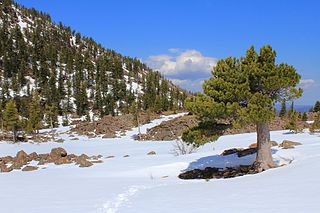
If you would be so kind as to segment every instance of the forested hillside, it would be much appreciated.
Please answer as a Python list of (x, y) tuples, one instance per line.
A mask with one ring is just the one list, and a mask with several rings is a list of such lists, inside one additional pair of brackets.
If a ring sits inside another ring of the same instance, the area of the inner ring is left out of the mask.
[[(84, 36), (61, 23), (55, 24), (51, 19), (49, 15), (33, 9), (27, 9), (9, 0), (1, 0), (0, 6), (0, 113), (1, 118), (8, 101), (14, 100), (17, 108), (19, 120), (24, 121), (26, 127), (29, 123), (29, 130), (34, 129), (38, 119), (47, 120), (51, 125), (57, 126), (57, 115), (65, 117), (71, 114), (76, 114), (80, 116), (85, 116), (89, 119), (94, 115), (101, 117), (105, 115), (116, 115), (130, 113), (132, 106), (145, 110), (157, 112), (182, 108), (187, 93), (174, 85), (169, 81), (163, 78), (159, 73), (152, 70), (138, 59), (124, 56), (112, 50), (105, 48), (91, 38)], [(14, 107), (13, 103), (9, 106)]]

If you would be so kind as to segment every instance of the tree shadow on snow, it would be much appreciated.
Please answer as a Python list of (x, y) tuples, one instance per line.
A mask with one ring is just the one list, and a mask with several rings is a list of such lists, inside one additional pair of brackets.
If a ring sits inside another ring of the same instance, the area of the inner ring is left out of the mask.
[[(198, 169), (202, 170), (208, 167), (224, 169), (227, 168), (233, 168), (238, 167), (241, 165), (251, 165), (255, 162), (256, 154), (253, 154), (242, 157), (238, 157), (237, 154), (231, 154), (224, 156), (220, 155), (216, 155), (203, 157), (194, 161), (190, 163), (189, 163), (188, 167), (184, 170), (182, 172), (190, 171), (191, 170)], [(274, 149), (272, 149), (272, 154), (275, 154), (278, 150)]]

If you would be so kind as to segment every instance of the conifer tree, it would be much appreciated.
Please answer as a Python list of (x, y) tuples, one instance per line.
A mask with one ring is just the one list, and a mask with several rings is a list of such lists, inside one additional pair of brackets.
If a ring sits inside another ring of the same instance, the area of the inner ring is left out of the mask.
[(16, 104), (17, 103), (13, 100), (15, 99), (12, 99), (6, 104), (4, 113), (3, 114), (3, 120), (5, 129), (9, 131), (12, 131), (13, 135), (13, 141), (16, 142), (17, 136), (17, 132), (19, 125), (19, 116)]
[(289, 115), (288, 113), (288, 120), (285, 126), (286, 129), (290, 129), (288, 130), (295, 132), (293, 133), (297, 133), (299, 130), (298, 124), (299, 114), (297, 111), (293, 110)]
[(49, 124), (50, 128), (52, 129), (56, 127), (57, 127), (58, 121), (57, 115), (58, 117), (57, 109), (58, 111), (57, 106), (46, 103), (45, 108), (45, 116), (46, 114), (45, 118), (47, 119), (45, 119), (47, 124)]
[(311, 125), (309, 129), (311, 133), (312, 133), (316, 132), (320, 130), (320, 113), (316, 113), (318, 114), (315, 116), (313, 124)]
[(274, 107), (275, 103), (301, 96), (303, 90), (295, 88), (301, 77), (296, 71), (294, 67), (284, 63), (280, 64), (275, 64), (276, 53), (271, 46), (263, 46), (258, 54), (252, 46), (247, 52), (246, 56), (238, 59), (230, 57), (218, 61), (212, 73), (212, 77), (203, 83), (204, 94), (198, 94), (195, 98), (186, 102), (186, 107), (192, 112), (197, 115), (200, 120), (200, 125), (184, 133), (183, 139), (190, 143), (196, 143), (201, 144), (216, 138), (220, 135), (222, 130), (231, 126), (239, 125), (252, 124), (256, 125), (257, 137), (257, 155), (254, 165), (255, 169), (259, 172), (275, 167), (271, 153), (270, 135), (269, 124), (275, 118), (276, 112)]
[(313, 112), (320, 112), (320, 101), (317, 101), (314, 106), (313, 108)]
[(302, 121), (307, 121), (308, 120), (308, 116), (306, 112), (304, 112), (302, 116)]
[(34, 92), (31, 104), (29, 108), (29, 117), (27, 123), (26, 131), (30, 133), (33, 133), (34, 131), (38, 132), (38, 130), (42, 127), (41, 123), (42, 119), (42, 115), (40, 105), (40, 100), (39, 96), (37, 92)]
[(286, 102), (284, 99), (281, 104), (281, 109), (279, 113), (279, 115), (281, 118), (285, 117), (286, 113), (287, 113), (286, 106)]

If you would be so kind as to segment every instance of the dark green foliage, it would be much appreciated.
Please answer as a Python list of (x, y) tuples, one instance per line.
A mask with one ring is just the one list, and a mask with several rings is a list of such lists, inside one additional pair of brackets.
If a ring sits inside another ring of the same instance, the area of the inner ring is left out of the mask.
[(43, 117), (40, 106), (40, 100), (39, 96), (37, 92), (34, 92), (31, 104), (29, 107), (29, 115), (27, 123), (26, 130), (27, 132), (32, 133), (35, 131), (38, 132), (39, 128), (40, 130), (42, 126), (41, 122), (43, 118)]
[[(296, 71), (294, 67), (284, 63), (280, 64), (275, 64), (276, 52), (269, 46), (265, 46), (260, 49), (259, 55), (253, 47), (247, 50), (246, 56), (238, 59), (229, 57), (218, 61), (212, 73), (212, 77), (203, 83), (204, 94), (199, 94), (194, 98), (188, 100), (185, 104), (187, 109), (196, 114), (202, 123), (209, 122), (218, 126), (222, 124), (233, 126), (239, 126), (249, 124), (263, 124), (268, 123), (275, 118), (276, 112), (274, 106), (276, 102), (280, 102), (298, 97), (302, 94), (302, 90), (294, 88), (299, 82), (300, 76)], [(203, 137), (200, 141), (206, 141)], [(207, 141), (212, 140), (209, 136)]]
[(308, 116), (306, 112), (304, 112), (301, 119), (303, 121), (307, 121), (308, 120)]
[(285, 128), (296, 133), (300, 130), (298, 126), (299, 114), (297, 111), (294, 110), (289, 113), (288, 114), (288, 118), (287, 118), (288, 120), (285, 126)]
[(320, 130), (320, 113), (317, 113), (317, 114), (314, 119), (314, 122), (309, 129), (311, 133), (312, 133), (316, 132)]
[(317, 101), (314, 106), (313, 108), (313, 112), (320, 112), (320, 101)]
[(279, 114), (279, 115), (281, 118), (285, 117), (286, 113), (287, 113), (286, 106), (286, 102), (284, 99), (281, 104), (281, 108)]
[(17, 135), (17, 131), (19, 127), (20, 123), (19, 115), (18, 112), (17, 108), (16, 103), (13, 98), (6, 104), (5, 109), (3, 115), (3, 125), (6, 130), (14, 132), (13, 133), (13, 140), (16, 141)]

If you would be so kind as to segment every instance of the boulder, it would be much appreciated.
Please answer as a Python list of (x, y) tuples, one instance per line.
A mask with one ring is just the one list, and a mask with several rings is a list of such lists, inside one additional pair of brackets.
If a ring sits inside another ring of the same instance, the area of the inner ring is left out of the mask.
[(254, 143), (250, 145), (249, 144), (249, 148), (257, 148), (257, 143)]
[(275, 141), (269, 141), (271, 142), (271, 146), (274, 147), (274, 146), (278, 146), (278, 143)]
[(15, 162), (19, 164), (25, 164), (29, 161), (28, 154), (22, 150), (20, 151), (16, 154)]
[(20, 170), (23, 166), (24, 164), (18, 162), (14, 162), (10, 167), (11, 169)]
[(115, 138), (115, 135), (109, 132), (109, 133), (103, 135), (102, 138), (105, 139), (111, 138)]
[(56, 165), (69, 164), (73, 162), (67, 157), (61, 157), (63, 158), (59, 158), (55, 160), (54, 161), (55, 166)]
[(84, 158), (79, 157), (77, 158), (76, 159), (76, 165), (80, 165), (78, 166), (82, 168), (85, 167), (89, 167), (93, 165), (93, 163), (92, 163), (86, 159)]
[(28, 155), (30, 156), (28, 156), (30, 160), (30, 161), (35, 160), (39, 159), (38, 158), (38, 154), (35, 152), (32, 153)]
[(238, 157), (242, 157), (253, 154), (257, 152), (257, 148), (247, 148), (249, 149), (239, 150), (237, 153)]
[(61, 138), (57, 139), (54, 141), (58, 143), (63, 143), (65, 140)]
[(79, 157), (79, 158), (86, 159), (86, 160), (89, 159), (89, 158), (90, 157), (85, 154), (81, 154)]
[(38, 167), (34, 166), (27, 166), (23, 168), (22, 171), (34, 171), (38, 169)]
[(237, 148), (231, 148), (233, 149), (228, 149), (223, 151), (220, 155), (224, 156), (238, 153), (239, 150), (242, 150)]
[(156, 152), (155, 151), (151, 151), (146, 155), (156, 155)]
[[(274, 141), (270, 141), (271, 145), (271, 147), (278, 146), (278, 143)], [(257, 148), (257, 143), (252, 143), (254, 144), (249, 145), (249, 148)]]
[(294, 148), (295, 146), (302, 145), (301, 143), (287, 140), (285, 140), (278, 146), (283, 148), (286, 149)]
[(14, 160), (15, 159), (11, 156), (5, 156), (7, 157), (3, 157), (1, 158), (3, 163), (5, 164), (10, 163), (12, 163)]
[(4, 163), (0, 163), (0, 172), (7, 173), (7, 172), (11, 172), (13, 169), (10, 167), (9, 169)]
[(67, 153), (66, 150), (60, 147), (58, 148), (53, 148), (50, 153), (50, 158), (51, 156), (52, 160), (56, 160), (63, 157), (67, 157)]

